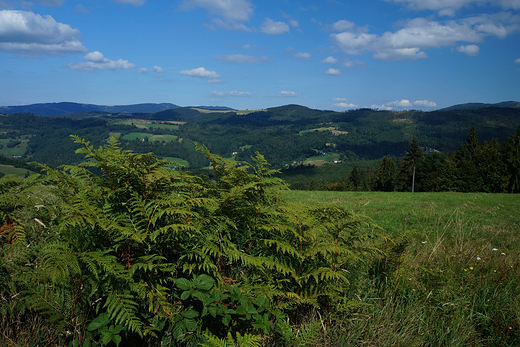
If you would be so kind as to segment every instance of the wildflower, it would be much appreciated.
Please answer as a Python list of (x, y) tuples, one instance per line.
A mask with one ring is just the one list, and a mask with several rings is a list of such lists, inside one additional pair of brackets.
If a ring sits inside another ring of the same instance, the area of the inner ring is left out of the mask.
[(473, 270), (473, 267), (469, 267), (470, 270)]
[(425, 244), (427, 243), (427, 241), (423, 241), (420, 243)]
[(492, 248), (492, 251), (498, 251), (498, 249), (496, 248)]
[(467, 271), (467, 269), (464, 269), (464, 271)]
[(502, 252), (501, 255), (505, 256), (506, 254)]
[(477, 255), (476, 260), (480, 261), (482, 259), (478, 256)]

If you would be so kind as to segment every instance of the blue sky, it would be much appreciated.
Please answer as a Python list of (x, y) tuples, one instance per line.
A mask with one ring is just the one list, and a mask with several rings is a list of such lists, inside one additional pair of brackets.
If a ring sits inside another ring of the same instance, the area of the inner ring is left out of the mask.
[(317, 1), (295, 0), (192, 0), (170, 1), (146, 0), (94, 0), (90, 1), (46, 0), (0, 0), (0, 106), (66, 101), (107, 105), (170, 102), (181, 106), (218, 105), (241, 109), (259, 109), (288, 104), (298, 104), (319, 109), (345, 110), (363, 107), (382, 109), (415, 109), (430, 110), (468, 102), (520, 101), (520, 0), (325, 0)]

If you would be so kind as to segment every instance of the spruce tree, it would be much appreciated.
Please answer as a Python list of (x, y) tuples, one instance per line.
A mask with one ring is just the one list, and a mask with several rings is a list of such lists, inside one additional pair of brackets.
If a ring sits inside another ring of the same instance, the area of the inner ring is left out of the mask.
[(393, 160), (390, 159), (385, 156), (381, 162), (377, 170), (376, 175), (375, 186), (375, 190), (382, 191), (394, 191), (395, 187), (396, 179), (396, 172), (397, 168)]
[(421, 166), (424, 161), (424, 155), (422, 149), (420, 148), (418, 140), (415, 135), (410, 142), (406, 156), (401, 163), (400, 168), (400, 172), (401, 184), (404, 184), (410, 181), (411, 177), (411, 182), (412, 192), (416, 191), (415, 190), (415, 180), (416, 172), (417, 168)]

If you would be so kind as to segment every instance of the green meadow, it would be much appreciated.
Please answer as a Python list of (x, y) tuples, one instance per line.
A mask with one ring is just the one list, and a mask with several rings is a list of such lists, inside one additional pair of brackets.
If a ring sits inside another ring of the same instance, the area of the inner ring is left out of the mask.
[(351, 285), (357, 296), (347, 313), (323, 328), (320, 334), (320, 345), (344, 346), (520, 346), (520, 231), (520, 198), (514, 194), (444, 193), (324, 192), (291, 191), (286, 196), (287, 200), (316, 206), (334, 204), (367, 216), (389, 236), (390, 241), (375, 245), (384, 251), (380, 258), (368, 260), (358, 276), (352, 276)]
[(148, 133), (133, 132), (131, 133), (126, 135), (122, 137), (122, 139), (132, 141), (137, 139), (141, 139), (148, 138), (149, 141), (157, 140), (164, 141), (173, 141), (177, 139), (177, 136), (173, 135), (155, 135)]

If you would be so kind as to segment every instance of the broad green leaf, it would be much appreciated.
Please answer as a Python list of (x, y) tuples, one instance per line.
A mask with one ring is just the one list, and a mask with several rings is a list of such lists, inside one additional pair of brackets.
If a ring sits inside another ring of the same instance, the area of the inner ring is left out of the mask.
[(185, 300), (194, 292), (191, 290), (188, 290), (184, 291), (181, 295), (181, 300)]
[(110, 322), (109, 315), (106, 313), (102, 313), (96, 318), (87, 326), (87, 330), (92, 331), (97, 330), (102, 327), (107, 326)]
[(201, 274), (195, 281), (195, 286), (199, 289), (206, 290), (210, 290), (211, 288), (214, 284), (215, 280), (209, 276), (205, 274)]
[(182, 316), (189, 319), (194, 318), (198, 316), (198, 312), (190, 308), (191, 309), (186, 310), (182, 312)]
[(193, 319), (185, 319), (184, 322), (184, 326), (185, 326), (187, 330), (192, 332), (197, 330), (197, 321)]
[(177, 286), (181, 289), (183, 290), (187, 290), (191, 289), (191, 282), (188, 280), (184, 278), (178, 278), (176, 281)]

